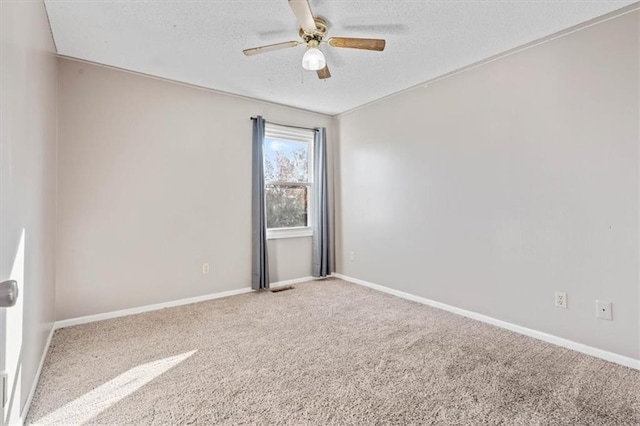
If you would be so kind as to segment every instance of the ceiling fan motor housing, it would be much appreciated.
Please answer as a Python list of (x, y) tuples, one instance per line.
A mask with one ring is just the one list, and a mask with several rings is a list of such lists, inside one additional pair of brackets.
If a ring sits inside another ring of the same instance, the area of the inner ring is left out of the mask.
[(326, 21), (323, 19), (315, 16), (314, 20), (316, 25), (316, 30), (312, 32), (306, 32), (303, 28), (299, 28), (299, 34), (303, 41), (308, 44), (313, 41), (317, 42), (317, 44), (321, 43), (326, 35), (328, 30)]

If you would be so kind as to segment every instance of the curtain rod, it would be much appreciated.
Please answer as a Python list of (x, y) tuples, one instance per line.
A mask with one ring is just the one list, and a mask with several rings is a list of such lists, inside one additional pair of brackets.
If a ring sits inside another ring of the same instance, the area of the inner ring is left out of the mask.
[[(317, 128), (311, 128), (298, 126), (285, 124), (277, 123), (266, 120), (264, 121), (267, 123), (281, 126), (309, 130), (315, 131), (319, 129)], [(251, 120), (254, 120), (258, 117), (250, 117)]]

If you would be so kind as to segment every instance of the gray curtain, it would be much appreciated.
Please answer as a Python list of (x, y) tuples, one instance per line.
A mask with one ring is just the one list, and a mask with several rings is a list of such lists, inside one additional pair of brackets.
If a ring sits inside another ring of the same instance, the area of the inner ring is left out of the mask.
[(312, 267), (312, 275), (315, 277), (325, 277), (331, 274), (330, 255), (329, 211), (328, 200), (327, 169), (326, 140), (326, 132), (325, 128), (320, 128), (315, 131), (314, 144), (314, 154), (313, 158), (314, 164), (314, 178), (313, 182), (314, 188), (313, 194), (314, 198), (313, 206), (314, 212), (313, 216)]
[(264, 189), (264, 170), (263, 151), (265, 131), (265, 121), (261, 116), (257, 116), (253, 121), (252, 160), (252, 288), (255, 290), (269, 289), (269, 272), (267, 246), (266, 231), (267, 227), (266, 220), (265, 198)]

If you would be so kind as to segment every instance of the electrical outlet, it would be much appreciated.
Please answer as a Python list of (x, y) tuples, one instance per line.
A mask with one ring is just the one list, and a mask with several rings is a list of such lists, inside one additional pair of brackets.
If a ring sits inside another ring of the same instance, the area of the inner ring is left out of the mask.
[(202, 268), (202, 274), (208, 274), (210, 271), (210, 267), (209, 263), (203, 263)]
[(566, 292), (555, 291), (555, 306), (557, 307), (566, 309), (567, 307), (567, 296)]
[(606, 301), (596, 300), (596, 317), (600, 319), (612, 321), (612, 306), (611, 302)]
[(355, 259), (355, 252), (353, 251), (351, 251), (349, 256), (351, 261), (354, 261)]

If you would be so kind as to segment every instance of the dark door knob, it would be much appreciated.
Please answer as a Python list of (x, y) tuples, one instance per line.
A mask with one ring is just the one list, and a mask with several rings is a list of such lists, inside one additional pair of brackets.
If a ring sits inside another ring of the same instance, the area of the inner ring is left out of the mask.
[(13, 306), (16, 302), (18, 297), (18, 286), (16, 280), (8, 280), (0, 283), (0, 307), (4, 308)]

